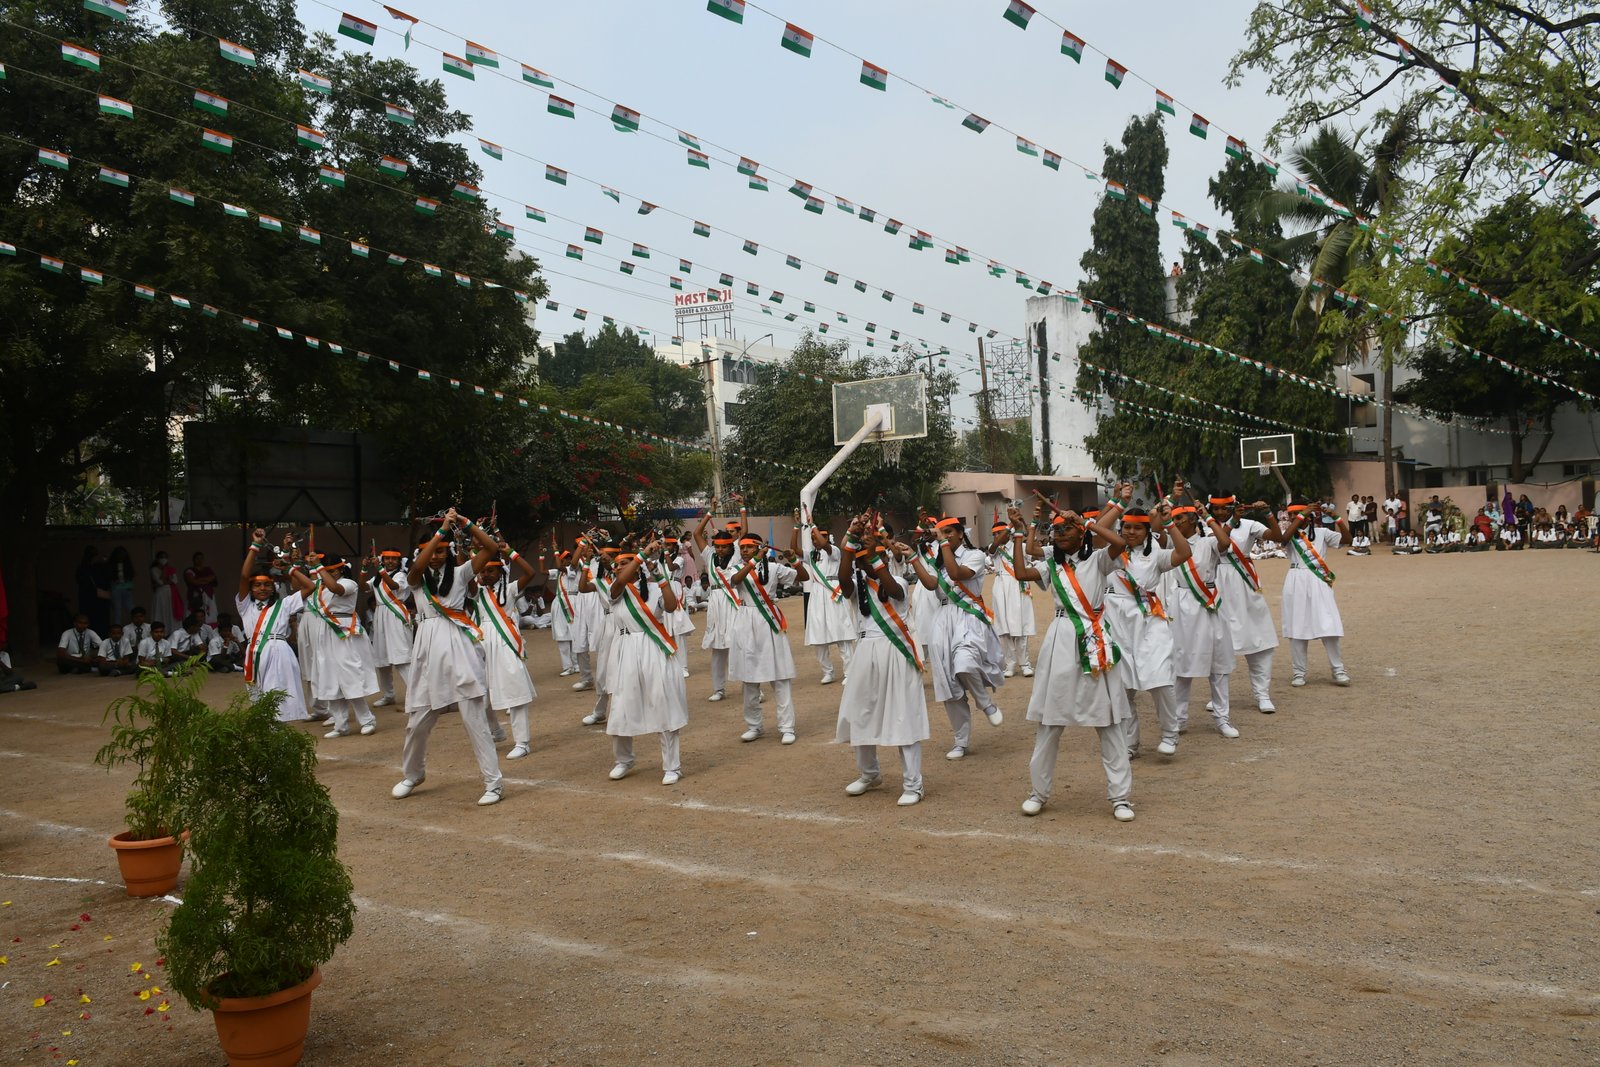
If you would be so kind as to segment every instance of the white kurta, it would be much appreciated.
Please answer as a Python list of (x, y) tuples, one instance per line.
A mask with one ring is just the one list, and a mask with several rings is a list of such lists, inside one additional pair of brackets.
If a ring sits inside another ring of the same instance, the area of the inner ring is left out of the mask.
[(429, 580), (437, 587), (442, 584), (444, 568), (430, 571), (414, 589), (417, 625), (411, 670), (407, 677), (406, 710), (410, 713), (446, 708), (465, 698), (484, 697), (487, 692), (484, 658), (475, 646), (474, 632), (441, 613), (440, 606), (464, 616), (468, 590), (474, 576), (472, 563), (456, 565), (450, 590), (437, 596), (438, 604), (426, 593)]
[[(1077, 607), (1085, 631), (1081, 638), (1070, 612), (1065, 610), (1049, 573), (1057, 568), (1053, 554), (1038, 566), (1045, 574), (1045, 587), (1058, 611), (1041, 642), (1026, 719), (1048, 726), (1111, 726), (1133, 716), (1126, 692), (1130, 681), (1123, 662), (1115, 662), (1120, 654), (1111, 612), (1104, 610), (1107, 579), (1114, 565), (1105, 548), (1093, 551), (1087, 561), (1071, 556), (1061, 566), (1069, 570), (1078, 583), (1074, 588), (1064, 568), (1059, 582)], [(1099, 613), (1100, 637), (1095, 637), (1091, 616)], [(1084, 655), (1088, 656), (1093, 671), (1084, 672)], [(1102, 658), (1108, 666), (1100, 669)]]
[[(907, 620), (912, 629), (920, 648), (924, 649), (924, 661), (933, 638), (940, 606), (937, 592), (924, 586), (917, 577), (913, 564), (907, 562), (904, 566), (902, 579), (910, 591), (911, 614)], [(932, 569), (931, 561), (924, 555), (924, 564)]]
[(404, 604), (409, 592), (406, 572), (398, 571), (389, 576), (398, 588), (391, 596), (395, 603), (393, 608), (376, 591), (382, 579), (376, 576), (370, 580), (374, 595), (374, 606), (371, 633), (371, 640), (375, 666), (391, 666), (408, 664), (412, 658), (413, 626)]
[[(1153, 548), (1147, 557), (1141, 550), (1129, 550), (1125, 565), (1113, 570), (1107, 588), (1106, 607), (1122, 651), (1126, 682), (1129, 688), (1143, 692), (1174, 685), (1174, 646), (1171, 621), (1155, 614), (1152, 596), (1159, 604), (1163, 586), (1162, 575), (1172, 569), (1173, 550)], [(1123, 570), (1132, 578), (1150, 611), (1141, 611), (1134, 597), (1120, 576)]]
[[(1224, 558), (1219, 562), (1217, 580), (1220, 596), (1219, 613), (1225, 619), (1235, 654), (1247, 655), (1277, 647), (1279, 641), (1266, 598), (1255, 584), (1238, 571), (1251, 561), (1252, 550), (1267, 530), (1258, 520), (1241, 519), (1237, 528), (1230, 529), (1230, 538), (1239, 555), (1230, 560)], [(1246, 562), (1239, 564), (1239, 556)]]
[[(680, 730), (688, 724), (687, 699), (682, 669), (670, 651), (663, 650), (643, 627), (651, 624), (646, 617), (643, 626), (623, 600), (626, 593), (614, 599), (606, 592), (604, 596), (615, 624), (608, 648), (608, 665), (602, 690), (611, 697), (606, 726), (607, 735), (628, 737)], [(631, 587), (665, 628), (666, 624), (660, 588), (650, 581), (641, 592), (637, 580)]]
[(537, 695), (526, 667), (523, 639), (514, 613), (506, 608), (500, 598), (515, 587), (503, 582), (499, 588), (479, 588), (476, 600), (476, 617), (483, 634), (482, 648), (485, 656), (485, 674), (491, 709), (506, 710), (530, 703)]
[(1032, 583), (1021, 582), (1014, 576), (1012, 562), (1013, 547), (1007, 546), (997, 551), (992, 558), (994, 576), (990, 592), (990, 606), (994, 613), (994, 629), (1001, 637), (1028, 637), (1037, 634)]
[(731, 649), (735, 622), (738, 616), (738, 607), (718, 580), (718, 572), (725, 576), (730, 576), (742, 568), (742, 561), (736, 553), (732, 553), (726, 564), (718, 566), (713, 547), (708, 545), (702, 556), (704, 571), (708, 577), (706, 620), (701, 644), (703, 649)]
[(550, 581), (554, 587), (554, 602), (551, 606), (551, 626), (553, 638), (556, 642), (574, 641), (574, 632), (577, 626), (578, 607), (581, 594), (579, 590), (580, 572), (577, 567), (568, 567), (548, 572)]
[(253, 697), (276, 690), (284, 695), (276, 717), (283, 722), (308, 720), (309, 716), (304, 703), (299, 663), (287, 640), (291, 617), (303, 609), (303, 599), (299, 593), (293, 593), (279, 601), (281, 606), (274, 619), (271, 605), (260, 605), (250, 596), (236, 597), (236, 605), (248, 645), (266, 637), (254, 667), (253, 680), (247, 684)]
[[(607, 610), (598, 591), (577, 594), (574, 599), (576, 615), (571, 631), (571, 638), (574, 653), (592, 652), (599, 653), (601, 643), (607, 628)], [(591, 583), (598, 586), (599, 561), (592, 560), (584, 567), (589, 571)]]
[(841, 594), (830, 595), (829, 586), (833, 586), (836, 594), (841, 555), (837, 546), (821, 550), (813, 548), (805, 556), (801, 577), (806, 582), (809, 595), (806, 602), (805, 643), (809, 646), (856, 641), (858, 636), (856, 606)]
[(663, 620), (669, 631), (679, 640), (680, 648), (684, 648), (682, 640), (697, 630), (686, 605), (686, 582), (680, 577), (674, 577), (671, 581), (671, 587), (679, 602), (679, 607), (676, 611), (668, 613), (667, 618)]
[(322, 617), (308, 612), (302, 623), (302, 637), (313, 631), (319, 635), (317, 672), (312, 681), (312, 693), (316, 700), (362, 699), (379, 691), (370, 642), (354, 617), (360, 586), (354, 579), (344, 578), (330, 582), (324, 581), (317, 591), (319, 606), (340, 629), (336, 633)]
[(324, 645), (328, 636), (328, 629), (310, 609), (313, 602), (321, 593), (323, 588), (321, 576), (318, 572), (313, 578), (313, 588), (309, 594), (302, 595), (300, 609), (303, 614), (295, 630), (295, 646), (299, 657), (300, 671), (304, 681), (312, 687), (314, 699), (324, 699), (315, 696), (317, 678), (320, 671)]
[[(930, 737), (926, 701), (920, 672), (887, 637), (871, 615), (861, 615), (858, 600), (848, 599), (859, 628), (855, 634), (859, 641), (841, 695), (836, 731), (836, 741), (855, 746), (901, 746), (918, 743)], [(897, 613), (905, 601), (893, 600)]]
[(1189, 562), (1168, 572), (1165, 578), (1164, 599), (1173, 624), (1172, 630), (1175, 649), (1174, 667), (1177, 677), (1201, 678), (1230, 673), (1235, 660), (1231, 637), (1220, 611), (1207, 611), (1185, 580), (1194, 581), (1202, 590), (1215, 591), (1220, 548), (1212, 534), (1198, 532), (1189, 539), (1192, 556)]
[[(1342, 620), (1332, 587), (1313, 574), (1304, 557), (1306, 546), (1291, 539), (1289, 546), (1289, 569), (1285, 579), (1281, 604), (1284, 636), (1292, 640), (1305, 640), (1343, 636)], [(1325, 562), (1341, 544), (1341, 537), (1335, 529), (1319, 529), (1301, 533)]]
[[(973, 614), (946, 597), (942, 590), (934, 590), (938, 605), (927, 633), (926, 660), (933, 677), (935, 699), (943, 701), (962, 697), (965, 691), (958, 679), (958, 675), (970, 673), (977, 676), (981, 684), (991, 689), (999, 689), (1003, 680), (1004, 655), (997, 635), (988, 620)], [(989, 558), (982, 551), (962, 545), (954, 551), (957, 563), (971, 571), (971, 576), (963, 581), (944, 576), (951, 585), (965, 591), (972, 607), (979, 608), (983, 580), (989, 569)]]
[(797, 675), (786, 630), (774, 631), (761, 610), (767, 606), (777, 620), (785, 620), (777, 601), (776, 590), (795, 579), (795, 571), (782, 563), (765, 563), (768, 577), (764, 585), (767, 596), (764, 601), (757, 587), (760, 580), (762, 564), (757, 563), (750, 575), (736, 586), (743, 603), (733, 623), (728, 672), (732, 678), (745, 683), (763, 683), (794, 679)]

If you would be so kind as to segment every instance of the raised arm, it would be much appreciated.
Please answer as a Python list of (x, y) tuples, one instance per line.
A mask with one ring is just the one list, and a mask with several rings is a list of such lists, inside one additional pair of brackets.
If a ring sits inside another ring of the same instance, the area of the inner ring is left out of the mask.
[(1116, 525), (1133, 495), (1133, 486), (1131, 482), (1122, 482), (1115, 487), (1113, 499), (1102, 508), (1095, 522), (1091, 525), (1091, 529), (1108, 547), (1112, 556), (1120, 554), (1126, 548), (1126, 543)]
[(1036, 542), (1032, 536), (1026, 537), (1021, 531), (1014, 528), (1012, 536), (1013, 566), (1016, 578), (1020, 581), (1032, 581), (1043, 584), (1044, 577), (1029, 561), (1033, 557), (1028, 554), (1028, 545)]
[(250, 545), (245, 555), (240, 574), (238, 597), (243, 598), (250, 596), (250, 588), (259, 555), (266, 547), (266, 534), (263, 528), (255, 528), (252, 532)]
[(520, 573), (515, 582), (517, 590), (523, 591), (536, 574), (535, 567), (522, 555), (502, 539), (498, 544), (501, 550), (505, 553), (508, 564), (514, 565)]
[(1259, 520), (1265, 528), (1263, 535), (1263, 539), (1281, 543), (1287, 542), (1292, 535), (1287, 528), (1279, 525), (1272, 507), (1263, 500), (1259, 500), (1243, 508), (1247, 515), (1251, 512), (1259, 512), (1265, 516)]
[(501, 550), (501, 544), (481, 526), (469, 518), (463, 518), (463, 522), (478, 549), (474, 554), (471, 561), (474, 574), (481, 573), (484, 567), (497, 557)]
[(704, 553), (708, 543), (706, 531), (711, 519), (712, 509), (708, 506), (693, 530), (692, 535), (696, 548), (700, 553)]
[(420, 583), (426, 571), (441, 552), (447, 549), (450, 532), (456, 523), (458, 518), (456, 511), (452, 506), (443, 518), (440, 526), (433, 536), (415, 555), (407, 576), (410, 584), (415, 587)]
[(1171, 563), (1174, 568), (1181, 566), (1192, 558), (1192, 549), (1187, 539), (1175, 524), (1171, 523), (1171, 505), (1163, 502), (1152, 512), (1152, 538), (1164, 532), (1171, 541), (1172, 554)]

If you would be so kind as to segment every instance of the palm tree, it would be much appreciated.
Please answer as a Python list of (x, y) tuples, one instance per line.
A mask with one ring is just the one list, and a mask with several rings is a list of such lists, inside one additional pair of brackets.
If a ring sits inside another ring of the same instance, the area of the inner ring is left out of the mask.
[[(1421, 101), (1413, 99), (1400, 106), (1372, 145), (1325, 125), (1308, 140), (1297, 145), (1286, 161), (1304, 184), (1323, 194), (1302, 196), (1298, 191), (1277, 190), (1264, 197), (1260, 210), (1267, 216), (1306, 228), (1283, 242), (1281, 256), (1289, 262), (1309, 262), (1309, 278), (1341, 288), (1349, 277), (1384, 254), (1371, 232), (1362, 229), (1355, 217), (1376, 218), (1394, 211), (1405, 193), (1399, 174), (1421, 134), (1418, 119)], [(1398, 352), (1383, 344), (1381, 354), (1382, 437), (1386, 497), (1395, 493), (1392, 410), (1394, 365)], [(1318, 320), (1330, 311), (1325, 302), (1325, 291), (1304, 286), (1293, 314), (1296, 326), (1308, 335), (1315, 331)], [(1346, 336), (1335, 353), (1342, 363), (1357, 355), (1365, 362), (1380, 339), (1370, 323)]]

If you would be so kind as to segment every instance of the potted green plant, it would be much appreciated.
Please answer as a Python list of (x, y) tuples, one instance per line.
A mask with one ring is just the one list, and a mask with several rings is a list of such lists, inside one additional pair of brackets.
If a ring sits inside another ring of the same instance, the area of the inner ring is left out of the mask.
[(196, 787), (188, 793), (182, 815), (191, 833), (191, 873), (181, 902), (157, 938), (170, 985), (192, 1008), (212, 1010), (219, 1038), (231, 1065), (287, 1067), (300, 1061), (309, 1024), (310, 994), (320, 982), (320, 968), (353, 933), (354, 906), (352, 880), (337, 856), (337, 811), (316, 773), (315, 743), (310, 735), (276, 720), (281, 692), (269, 691), (253, 699), (242, 692), (194, 732), (188, 767)]
[(126, 802), (126, 830), (110, 839), (129, 896), (160, 896), (176, 887), (182, 861), (184, 829), (180, 818), (190, 781), (187, 767), (189, 747), (195, 729), (209, 710), (197, 694), (205, 676), (203, 670), (169, 678), (149, 669), (142, 672), (135, 692), (110, 704), (105, 717), (112, 724), (110, 740), (95, 754), (95, 762), (108, 769), (130, 763), (136, 770)]

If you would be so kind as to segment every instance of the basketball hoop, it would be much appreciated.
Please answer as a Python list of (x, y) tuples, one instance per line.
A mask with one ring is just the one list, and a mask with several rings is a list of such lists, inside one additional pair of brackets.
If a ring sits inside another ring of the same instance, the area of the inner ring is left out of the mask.
[(1272, 464), (1268, 463), (1263, 463), (1259, 465), (1259, 472), (1260, 476), (1265, 477), (1271, 472)]
[(901, 453), (906, 439), (902, 438), (896, 439), (887, 439), (879, 441), (882, 454), (882, 465), (890, 467), (899, 467)]

